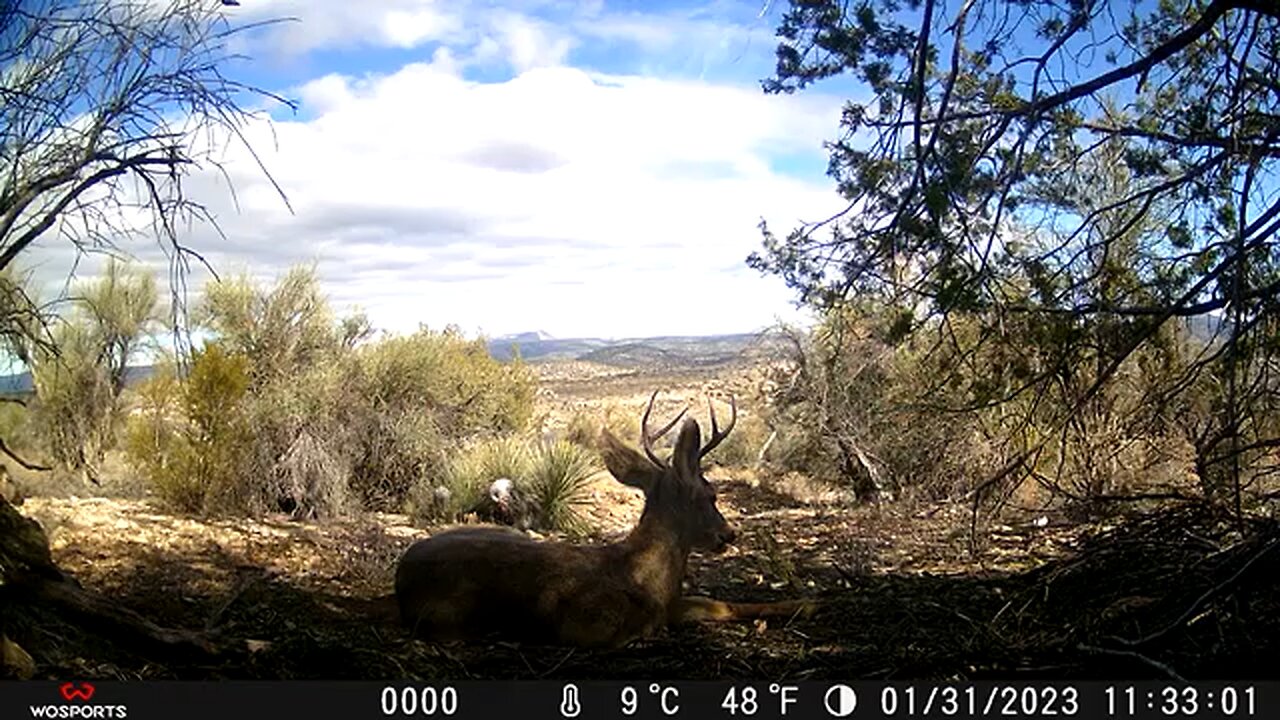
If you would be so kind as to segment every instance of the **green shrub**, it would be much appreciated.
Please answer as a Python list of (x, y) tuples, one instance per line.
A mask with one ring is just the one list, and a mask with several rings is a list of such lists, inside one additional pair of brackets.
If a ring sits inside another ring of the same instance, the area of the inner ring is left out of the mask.
[(377, 407), (401, 407), (434, 413), (447, 436), (460, 437), (481, 433), (500, 435), (524, 429), (532, 416), (536, 378), (522, 362), (500, 363), (491, 357), (483, 340), (467, 340), (453, 327), (440, 332), (423, 328), (410, 336), (390, 338), (361, 347), (359, 354), (364, 390)]
[(248, 360), (242, 355), (227, 352), (217, 343), (208, 343), (203, 350), (194, 352), (188, 376), (179, 385), (171, 368), (162, 366), (138, 391), (139, 411), (130, 421), (127, 433), (127, 456), (135, 468), (144, 475), (157, 495), (177, 508), (188, 511), (203, 511), (247, 508), (253, 501), (251, 490), (239, 482), (243, 463), (241, 454), (252, 436), (241, 406), (249, 385)]
[(197, 311), (200, 323), (213, 331), (229, 350), (251, 358), (250, 374), (256, 388), (270, 382), (296, 380), (298, 373), (328, 362), (342, 348), (342, 328), (334, 317), (313, 267), (300, 266), (292, 268), (271, 287), (263, 287), (246, 275), (209, 283), (205, 286), (203, 300)]
[(353, 425), (362, 428), (352, 477), (358, 494), (370, 507), (395, 507), (401, 503), (420, 478), (436, 477), (449, 469), (448, 457), (470, 438), (496, 437), (524, 429), (532, 416), (535, 379), (530, 370), (521, 363), (501, 364), (490, 357), (483, 341), (463, 339), (454, 329), (437, 332), (423, 329), (412, 335), (368, 344), (357, 351), (358, 392), (352, 403)]
[(527, 482), (533, 469), (532, 463), (535, 458), (531, 455), (527, 441), (515, 436), (507, 436), (486, 441), (476, 445), (474, 453), (478, 460), (478, 465), (487, 482), (502, 478), (509, 478), (518, 484)]
[(187, 472), (190, 461), (183, 432), (185, 418), (182, 413), (182, 388), (170, 363), (156, 365), (151, 377), (134, 388), (135, 412), (127, 423), (124, 447), (127, 460), (161, 499), (180, 509), (194, 512), (203, 506), (203, 490)]

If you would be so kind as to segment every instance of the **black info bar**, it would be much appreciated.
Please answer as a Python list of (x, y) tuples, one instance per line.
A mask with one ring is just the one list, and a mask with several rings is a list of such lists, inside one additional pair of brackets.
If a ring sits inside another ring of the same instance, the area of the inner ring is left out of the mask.
[(70, 680), (61, 682), (27, 682), (0, 684), (0, 718), (108, 719), (146, 720), (152, 718), (239, 720), (262, 718), (339, 718), (345, 720), (396, 718), (559, 720), (652, 720), (673, 718), (743, 720), (762, 718), (809, 720), (837, 718), (1259, 718), (1280, 718), (1280, 682), (1157, 683), (1153, 682), (922, 683), (842, 682), (684, 682), (680, 681), (486, 682), (121, 682)]

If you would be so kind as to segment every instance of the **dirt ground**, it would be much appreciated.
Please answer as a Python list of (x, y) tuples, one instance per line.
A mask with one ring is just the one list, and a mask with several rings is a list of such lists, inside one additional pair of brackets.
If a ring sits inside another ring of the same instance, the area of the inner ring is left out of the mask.
[[(818, 615), (788, 622), (721, 624), (678, 628), (616, 651), (587, 651), (493, 643), (440, 645), (410, 640), (396, 624), (387, 601), (395, 559), (411, 542), (437, 529), (413, 527), (405, 516), (378, 514), (347, 522), (299, 522), (280, 515), (250, 520), (201, 519), (170, 514), (145, 498), (30, 497), (21, 510), (41, 522), (50, 538), (55, 560), (86, 587), (106, 594), (163, 625), (205, 631), (232, 647), (216, 660), (157, 659), (53, 623), (16, 629), (39, 662), (39, 677), (314, 679), (742, 679), (1277, 678), (1276, 653), (1280, 649), (1279, 532), (1276, 521), (1260, 517), (1240, 525), (1203, 508), (1172, 508), (1153, 518), (1080, 526), (1050, 516), (971, 529), (969, 508), (961, 504), (855, 506), (845, 494), (794, 476), (779, 478), (714, 467), (706, 474), (720, 489), (720, 507), (740, 538), (724, 555), (692, 557), (688, 579), (689, 591), (739, 601), (809, 597), (824, 602)], [(706, 394), (746, 396), (759, 374), (747, 371), (655, 376), (561, 362), (544, 368), (539, 405), (544, 428), (561, 429), (572, 414), (615, 405), (638, 413), (653, 388), (665, 389), (661, 413)], [(641, 496), (601, 473), (593, 482), (590, 514), (597, 543), (620, 537), (639, 516)]]

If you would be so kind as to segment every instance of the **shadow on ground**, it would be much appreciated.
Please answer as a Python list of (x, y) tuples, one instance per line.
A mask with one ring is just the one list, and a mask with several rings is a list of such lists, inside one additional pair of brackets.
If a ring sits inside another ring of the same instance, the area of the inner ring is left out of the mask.
[[(488, 643), (443, 645), (408, 640), (388, 611), (389, 563), (414, 537), (367, 525), (335, 531), (281, 520), (238, 529), (232, 540), (208, 541), (193, 525), (186, 542), (167, 547), (120, 538), (60, 543), (56, 559), (92, 588), (164, 625), (208, 632), (229, 649), (214, 659), (144, 657), (45, 615), (8, 619), (7, 632), (40, 660), (39, 675), (162, 679), (862, 679), (904, 680), (1149, 678), (1234, 679), (1280, 677), (1273, 660), (1280, 648), (1280, 533), (1274, 520), (1252, 520), (1243, 528), (1206, 508), (1185, 507), (1099, 529), (993, 529), (974, 550), (943, 514), (805, 504), (745, 483), (727, 483), (721, 503), (741, 531), (742, 544), (723, 556), (693, 558), (689, 590), (731, 600), (767, 600), (809, 595), (826, 602), (818, 616), (790, 621), (681, 627), (618, 651), (589, 651)], [(386, 569), (371, 574), (339, 550)]]

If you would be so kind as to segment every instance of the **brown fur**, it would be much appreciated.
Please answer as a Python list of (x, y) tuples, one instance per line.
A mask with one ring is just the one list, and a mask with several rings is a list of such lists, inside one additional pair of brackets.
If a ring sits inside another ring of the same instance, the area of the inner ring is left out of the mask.
[(689, 552), (695, 549), (721, 552), (735, 535), (715, 506), (715, 494), (698, 466), (703, 450), (697, 423), (686, 419), (670, 463), (657, 465), (604, 430), (601, 450), (608, 470), (621, 482), (644, 490), (646, 502), (640, 522), (623, 541), (595, 547), (533, 540), (520, 533), (490, 526), (450, 530), (413, 544), (401, 558), (396, 574), (396, 594), (402, 621), (419, 637), (441, 640), (464, 640), (492, 636), (524, 642), (614, 648), (654, 633), (669, 623), (807, 614), (814, 608), (809, 603), (734, 604), (697, 597), (680, 597)]

